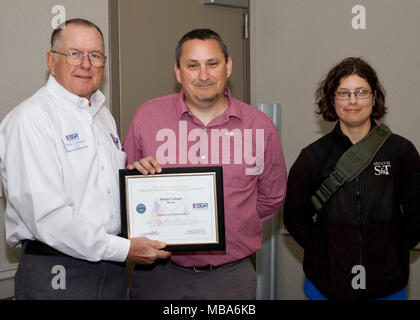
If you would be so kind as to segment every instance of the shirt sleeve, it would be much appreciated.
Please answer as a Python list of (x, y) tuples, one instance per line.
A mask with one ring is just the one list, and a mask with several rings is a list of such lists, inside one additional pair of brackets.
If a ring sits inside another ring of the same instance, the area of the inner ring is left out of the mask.
[(300, 154), (295, 162), (292, 166), (289, 173), (287, 191), (283, 214), (284, 224), (286, 228), (293, 238), (305, 249), (312, 241), (314, 225), (313, 216), (315, 212), (310, 201), (312, 194), (312, 179), (313, 181), (312, 174), (314, 171), (312, 168), (312, 162), (310, 159), (308, 150), (303, 150)]
[(402, 208), (405, 221), (405, 234), (407, 241), (407, 246), (411, 249), (415, 247), (420, 241), (420, 161), (420, 157), (416, 149), (412, 143), (408, 141), (408, 143), (402, 152), (400, 156), (402, 160), (401, 166), (402, 172), (400, 186), (401, 184), (401, 190)]
[(266, 131), (268, 135), (265, 146), (264, 155), (264, 167), (262, 172), (258, 179), (258, 186), (257, 207), (259, 215), (262, 221), (266, 221), (279, 212), (283, 204), (285, 198), (287, 181), (287, 174), (283, 152), (277, 128), (273, 124), (271, 129)]
[(129, 240), (114, 236), (107, 233), (103, 223), (98, 223), (85, 218), (86, 215), (79, 214), (72, 200), (65, 191), (64, 181), (60, 157), (56, 149), (56, 139), (52, 124), (49, 129), (46, 123), (51, 123), (47, 116), (38, 111), (38, 115), (33, 112), (31, 116), (24, 114), (14, 119), (8, 128), (7, 136), (8, 138), (4, 160), (7, 178), (8, 201), (21, 222), (34, 238), (72, 257), (90, 261), (108, 260), (119, 261), (125, 261), (130, 245)]

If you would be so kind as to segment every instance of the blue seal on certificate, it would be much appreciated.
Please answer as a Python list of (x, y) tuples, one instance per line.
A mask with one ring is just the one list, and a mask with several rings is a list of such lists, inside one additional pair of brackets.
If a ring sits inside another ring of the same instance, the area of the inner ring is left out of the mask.
[(138, 204), (136, 207), (136, 211), (141, 214), (143, 214), (146, 210), (146, 206), (142, 203)]

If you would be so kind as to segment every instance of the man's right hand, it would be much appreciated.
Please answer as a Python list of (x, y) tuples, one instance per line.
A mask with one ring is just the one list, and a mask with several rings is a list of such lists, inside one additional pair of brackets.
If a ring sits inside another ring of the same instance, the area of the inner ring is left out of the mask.
[(150, 157), (143, 158), (138, 161), (133, 162), (135, 163), (129, 164), (127, 165), (127, 169), (131, 170), (136, 169), (144, 175), (153, 174), (162, 172), (162, 168), (158, 162), (153, 156), (148, 156)]
[(163, 242), (142, 237), (130, 239), (130, 247), (129, 252), (127, 257), (127, 261), (132, 262), (139, 264), (151, 264), (158, 259), (166, 259), (170, 257), (171, 253), (162, 249), (167, 245)]

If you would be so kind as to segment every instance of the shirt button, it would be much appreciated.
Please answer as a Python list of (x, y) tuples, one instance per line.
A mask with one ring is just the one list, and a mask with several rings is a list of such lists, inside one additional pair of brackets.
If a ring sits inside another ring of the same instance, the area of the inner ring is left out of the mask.
[(110, 194), (111, 194), (111, 190), (109, 189), (107, 189), (107, 193)]
[(104, 166), (101, 166), (101, 170), (104, 171), (105, 170)]
[(206, 158), (207, 157), (203, 155), (202, 157), (201, 155), (201, 159), (205, 160)]

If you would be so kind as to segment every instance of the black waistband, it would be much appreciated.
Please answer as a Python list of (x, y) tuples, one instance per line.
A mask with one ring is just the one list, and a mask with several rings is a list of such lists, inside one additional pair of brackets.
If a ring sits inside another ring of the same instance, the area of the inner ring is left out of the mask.
[(249, 257), (244, 257), (244, 258), (234, 261), (220, 265), (216, 266), (212, 265), (198, 266), (188, 266), (188, 267), (180, 265), (176, 263), (171, 260), (170, 262), (175, 265), (182, 268), (192, 270), (196, 272), (204, 272), (211, 271), (218, 268), (223, 267), (225, 267), (229, 265), (233, 265), (241, 262), (247, 259), (249, 259)]
[(67, 255), (43, 243), (37, 240), (24, 240), (23, 243), (23, 249), (26, 254), (38, 255), (59, 256), (67, 256)]
[[(37, 240), (27, 240), (27, 239), (22, 241), (23, 249), (26, 254), (38, 255), (59, 256), (65, 256), (69, 257), (69, 256), (51, 247), (44, 243)], [(121, 237), (121, 234), (116, 235)]]
[(156, 265), (165, 264), (169, 264), (182, 269), (194, 271), (192, 272), (206, 272), (214, 270), (221, 267), (224, 267), (238, 263), (250, 258), (249, 256), (244, 258), (224, 264), (216, 266), (212, 265), (198, 266), (183, 266), (176, 263), (169, 259), (155, 261), (153, 264), (148, 265), (136, 264), (135, 266), (135, 270), (139, 270), (143, 271), (152, 270)]

